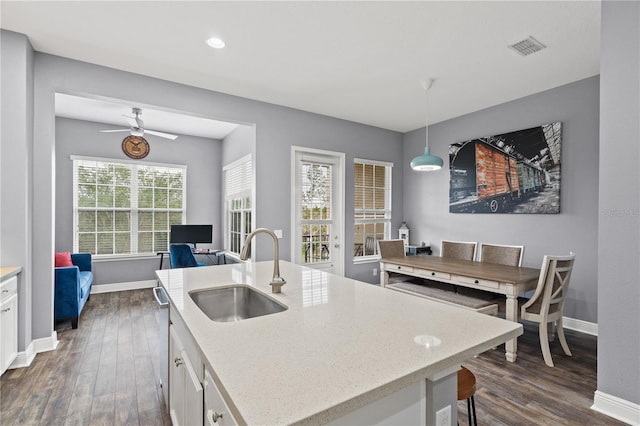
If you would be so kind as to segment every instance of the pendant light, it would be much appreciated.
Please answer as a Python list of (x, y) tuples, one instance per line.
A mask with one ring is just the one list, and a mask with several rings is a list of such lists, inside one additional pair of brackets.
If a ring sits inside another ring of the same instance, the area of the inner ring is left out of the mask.
[(433, 171), (441, 169), (443, 165), (443, 159), (439, 157), (431, 155), (429, 147), (428, 114), (428, 91), (431, 87), (433, 83), (434, 79), (430, 79), (421, 83), (423, 87), (427, 92), (427, 106), (425, 132), (426, 145), (424, 154), (413, 158), (410, 164), (412, 169), (418, 171)]

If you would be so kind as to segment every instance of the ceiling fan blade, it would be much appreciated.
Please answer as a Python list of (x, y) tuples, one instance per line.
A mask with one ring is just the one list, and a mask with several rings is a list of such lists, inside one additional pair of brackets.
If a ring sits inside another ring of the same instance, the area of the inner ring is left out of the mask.
[(131, 130), (129, 129), (119, 129), (115, 130), (100, 130), (100, 132), (110, 133), (113, 132), (128, 132)]
[(169, 139), (174, 140), (177, 138), (177, 135), (175, 135), (167, 133), (151, 130), (145, 129), (144, 132), (148, 134), (150, 134)]

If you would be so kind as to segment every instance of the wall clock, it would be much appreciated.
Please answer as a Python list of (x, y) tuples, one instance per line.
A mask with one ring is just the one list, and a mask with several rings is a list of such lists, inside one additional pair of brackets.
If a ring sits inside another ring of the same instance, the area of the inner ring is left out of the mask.
[(122, 144), (122, 149), (125, 154), (129, 157), (133, 159), (141, 159), (147, 156), (150, 151), (150, 147), (147, 141), (143, 137), (130, 135), (123, 139)]

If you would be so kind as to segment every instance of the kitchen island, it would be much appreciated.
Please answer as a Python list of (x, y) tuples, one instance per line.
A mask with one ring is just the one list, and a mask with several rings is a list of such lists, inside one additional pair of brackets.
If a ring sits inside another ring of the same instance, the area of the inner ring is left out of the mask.
[[(269, 284), (273, 270), (273, 261), (157, 271), (157, 276), (169, 296), (172, 320), (183, 324), (195, 345), (204, 368), (213, 381), (236, 423), (253, 425), (308, 424), (399, 424), (435, 424), (435, 412), (450, 405), (449, 424), (456, 425), (456, 372), (463, 361), (522, 334), (522, 325), (500, 319), (285, 262), (280, 265), (281, 276), (287, 280), (281, 294), (271, 294)], [(197, 290), (238, 284), (248, 285), (287, 306), (286, 311), (234, 322), (218, 322), (210, 320), (193, 301), (189, 293)]]

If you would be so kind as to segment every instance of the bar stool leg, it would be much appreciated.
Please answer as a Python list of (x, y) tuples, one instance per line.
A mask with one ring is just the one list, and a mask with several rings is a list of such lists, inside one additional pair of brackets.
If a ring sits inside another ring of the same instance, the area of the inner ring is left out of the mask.
[(471, 404), (472, 397), (471, 397), (467, 399), (467, 403), (468, 419), (468, 425), (470, 426), (472, 425), (471, 420), (472, 419)]
[(470, 399), (473, 412), (473, 424), (476, 426), (477, 426), (477, 422), (475, 404), (475, 400), (473, 395), (468, 399)]

